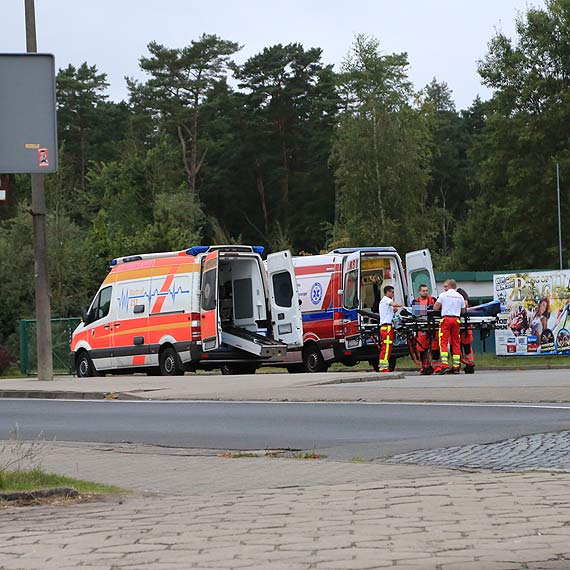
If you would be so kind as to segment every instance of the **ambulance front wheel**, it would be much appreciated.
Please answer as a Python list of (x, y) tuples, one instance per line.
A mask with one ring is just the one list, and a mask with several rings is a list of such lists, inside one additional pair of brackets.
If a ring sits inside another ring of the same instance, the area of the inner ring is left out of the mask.
[(77, 376), (81, 378), (92, 377), (97, 375), (95, 368), (91, 359), (88, 353), (83, 349), (76, 357), (76, 372)]
[(184, 375), (184, 370), (181, 366), (179, 362), (178, 356), (173, 347), (168, 347), (162, 351), (160, 355), (159, 362), (160, 374), (164, 376), (177, 376)]
[(306, 372), (313, 373), (322, 372), (326, 372), (329, 366), (326, 364), (321, 352), (316, 345), (311, 345), (306, 347), (303, 351), (303, 364)]

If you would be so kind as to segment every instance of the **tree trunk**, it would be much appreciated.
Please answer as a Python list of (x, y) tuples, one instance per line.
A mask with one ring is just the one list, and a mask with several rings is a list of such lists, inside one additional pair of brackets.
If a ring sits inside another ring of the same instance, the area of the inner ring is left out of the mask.
[(256, 158), (256, 174), (257, 190), (260, 198), (260, 202), (263, 216), (265, 236), (267, 237), (269, 234), (269, 220), (266, 202), (265, 195), (263, 177), (260, 163)]
[(379, 210), (379, 215), (382, 228), (385, 226), (385, 213), (383, 203), (383, 196), (381, 180), (381, 175), (379, 159), (378, 155), (379, 151), (378, 139), (379, 133), (376, 106), (373, 106), (373, 134), (374, 156), (374, 161), (376, 184), (377, 198)]

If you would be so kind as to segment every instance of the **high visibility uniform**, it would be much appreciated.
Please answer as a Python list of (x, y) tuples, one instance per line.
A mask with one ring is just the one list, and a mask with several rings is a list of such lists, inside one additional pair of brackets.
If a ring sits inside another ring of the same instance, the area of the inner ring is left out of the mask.
[(393, 324), (394, 309), (391, 304), (392, 299), (386, 296), (381, 299), (379, 306), (380, 320), (380, 357), (379, 366), (380, 372), (385, 372), (389, 371), (389, 361), (395, 336)]
[(437, 302), (441, 303), (441, 309), (442, 317), (440, 321), (439, 332), (439, 338), (440, 350), (443, 372), (449, 368), (449, 347), (451, 344), (452, 356), (452, 367), (454, 372), (458, 372), (460, 368), (461, 351), (460, 344), (460, 318), (461, 312), (465, 305), (465, 301), (461, 295), (453, 289), (449, 289), (441, 294), (438, 298)]
[[(431, 341), (431, 345), (430, 347), (429, 337), (427, 333), (423, 331), (418, 331), (416, 338), (416, 347), (419, 354), (420, 362), (420, 371), (425, 374), (431, 367), (431, 371), (438, 372), (441, 368), (441, 363), (439, 341), (438, 335), (434, 334)], [(414, 300), (414, 304), (426, 305), (426, 307), (435, 303), (436, 299), (429, 295), (426, 299), (419, 297)]]
[[(474, 354), (472, 349), (473, 335), (473, 330), (463, 330), (460, 335), (461, 353), (461, 360), (467, 369), (471, 367), (471, 373), (473, 370), (475, 365), (474, 358)], [(467, 309), (468, 303), (466, 300), (465, 305)]]
[(395, 336), (393, 324), (383, 324), (380, 328), (380, 338), (381, 342), (379, 368), (381, 372), (389, 371), (389, 361)]

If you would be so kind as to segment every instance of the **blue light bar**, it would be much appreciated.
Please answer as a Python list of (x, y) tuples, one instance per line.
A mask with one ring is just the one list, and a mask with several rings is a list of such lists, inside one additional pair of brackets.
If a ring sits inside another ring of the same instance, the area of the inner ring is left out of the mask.
[(252, 248), (254, 252), (260, 255), (262, 255), (264, 251), (264, 247), (262, 246), (253, 246), (253, 248)]
[(209, 247), (210, 246), (194, 246), (186, 250), (186, 254), (188, 255), (195, 256), (201, 253), (204, 253), (208, 251)]
[(117, 259), (113, 259), (110, 263), (110, 266), (114, 266), (117, 265)]

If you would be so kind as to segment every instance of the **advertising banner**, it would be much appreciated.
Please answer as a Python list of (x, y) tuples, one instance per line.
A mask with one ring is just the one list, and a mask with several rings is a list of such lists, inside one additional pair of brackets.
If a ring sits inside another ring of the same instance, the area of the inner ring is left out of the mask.
[(505, 312), (501, 313), (496, 333), (496, 355), (570, 355), (570, 270), (494, 275), (494, 299), (500, 301), (505, 307)]

